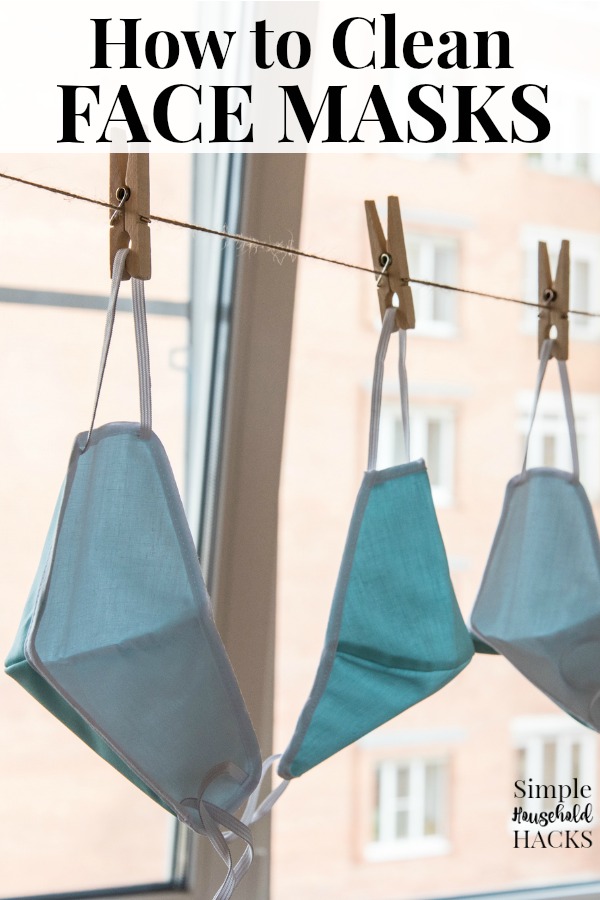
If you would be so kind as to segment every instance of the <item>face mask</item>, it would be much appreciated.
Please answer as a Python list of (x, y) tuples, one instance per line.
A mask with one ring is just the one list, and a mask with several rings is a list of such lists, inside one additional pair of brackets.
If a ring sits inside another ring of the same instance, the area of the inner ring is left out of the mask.
[[(114, 320), (117, 297), (127, 250), (117, 252), (94, 411), (90, 431), (77, 436), (40, 565), (15, 643), (6, 662), (6, 671), (112, 765), (196, 832), (207, 834), (227, 864), (229, 872), (217, 898), (227, 898), (252, 861), (251, 838), (247, 826), (231, 815), (255, 789), (262, 773), (259, 746), (231, 667), (217, 632), (184, 511), (165, 451), (152, 429), (148, 351), (142, 281), (131, 279), (140, 385), (141, 424), (113, 423), (94, 429), (94, 421)], [(227, 841), (238, 834), (248, 846), (234, 867)]]
[[(455, 599), (424, 462), (420, 460), (376, 471), (377, 446), (384, 360), (395, 317), (395, 308), (386, 312), (377, 354), (373, 385), (368, 464), (353, 513), (334, 596), (323, 652), (315, 681), (291, 741), (280, 762), (279, 774), (286, 779), (295, 778), (442, 687), (459, 673), (473, 656), (473, 646)], [(400, 382), (406, 452), (409, 456), (408, 407), (405, 363), (406, 332), (400, 330)]]
[[(573, 473), (550, 468), (527, 469), (527, 449), (522, 472), (508, 483), (500, 520), (471, 619), (471, 628), (478, 637), (503, 655), (529, 680), (561, 707), (583, 723), (600, 731), (600, 674), (597, 661), (600, 642), (600, 546), (590, 503), (580, 482), (573, 409), (565, 361), (558, 362), (573, 460)], [(527, 445), (531, 432), (543, 379), (553, 342), (549, 340), (543, 344)]]

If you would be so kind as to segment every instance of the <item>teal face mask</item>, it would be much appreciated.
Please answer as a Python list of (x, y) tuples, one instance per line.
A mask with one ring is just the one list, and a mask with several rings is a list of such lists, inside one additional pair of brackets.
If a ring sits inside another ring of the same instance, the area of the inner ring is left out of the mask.
[[(227, 655), (219, 637), (184, 511), (166, 453), (151, 427), (150, 381), (142, 281), (131, 279), (140, 387), (141, 423), (113, 423), (84, 432), (76, 439), (38, 572), (15, 642), (6, 662), (7, 671), (74, 732), (129, 779), (195, 831), (208, 836), (229, 869), (217, 898), (227, 900), (253, 858), (249, 823), (261, 813), (253, 803), (241, 822), (233, 814), (255, 789), (261, 775), (261, 758), (257, 740)], [(102, 381), (126, 250), (117, 252), (94, 414)], [(247, 844), (234, 867), (228, 843), (237, 835)]]
[[(377, 353), (373, 385), (368, 464), (356, 502), (339, 573), (322, 655), (312, 690), (300, 717), (291, 741), (280, 762), (278, 773), (285, 779), (295, 778), (442, 687), (465, 667), (473, 655), (473, 645), (461, 615), (450, 580), (446, 556), (435, 513), (425, 463), (420, 460), (376, 471), (378, 432), (385, 355), (394, 324), (395, 309), (386, 312)], [(406, 451), (409, 456), (408, 407), (405, 362), (406, 332), (400, 331), (400, 388)]]
[[(579, 465), (573, 411), (566, 364), (558, 361), (573, 461), (573, 473), (550, 468), (527, 469), (527, 450), (521, 473), (508, 483), (501, 516), (480, 589), (471, 615), (471, 627), (476, 636), (503, 655), (530, 681), (573, 717), (600, 731), (600, 670), (598, 664), (600, 641), (600, 546), (591, 506), (579, 479)], [(527, 445), (529, 440), (546, 367), (552, 351), (552, 340), (543, 343)]]

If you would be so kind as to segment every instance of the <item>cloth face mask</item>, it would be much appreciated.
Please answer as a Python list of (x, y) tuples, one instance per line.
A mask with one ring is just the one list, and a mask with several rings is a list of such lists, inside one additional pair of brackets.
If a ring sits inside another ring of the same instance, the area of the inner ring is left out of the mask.
[[(573, 409), (565, 361), (558, 361), (573, 461), (573, 473), (550, 468), (527, 468), (527, 448), (522, 472), (508, 483), (502, 513), (481, 585), (471, 616), (471, 630), (484, 642), (506, 657), (524, 676), (573, 717), (600, 731), (600, 548), (591, 506), (579, 479), (579, 468)], [(527, 446), (531, 433), (542, 384), (553, 342), (548, 340), (543, 343)]]
[[(99, 754), (193, 830), (207, 834), (230, 869), (217, 898), (227, 899), (252, 860), (249, 829), (231, 815), (255, 789), (261, 774), (260, 750), (242, 697), (215, 625), (192, 539), (166, 453), (151, 427), (150, 377), (142, 280), (132, 279), (133, 302), (140, 387), (141, 424), (113, 423), (94, 429), (94, 422), (113, 325), (117, 298), (127, 250), (117, 252), (91, 430), (76, 439), (36, 579), (5, 670)], [(219, 825), (246, 840), (247, 847), (235, 867)]]
[[(313, 688), (298, 721), (293, 737), (280, 762), (278, 773), (285, 779), (295, 778), (442, 687), (467, 665), (474, 650), (455, 598), (423, 459), (376, 471), (377, 447), (384, 360), (395, 317), (395, 309), (386, 311), (377, 354), (373, 384), (368, 465), (357, 498), (338, 577), (323, 650)], [(408, 406), (405, 361), (405, 332), (400, 330), (400, 386), (406, 452), (409, 457)]]

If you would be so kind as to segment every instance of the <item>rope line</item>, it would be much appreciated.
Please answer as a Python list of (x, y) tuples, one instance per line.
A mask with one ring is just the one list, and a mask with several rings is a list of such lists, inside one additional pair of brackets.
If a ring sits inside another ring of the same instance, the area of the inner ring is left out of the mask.
[[(302, 250), (289, 245), (265, 241), (246, 235), (212, 228), (179, 220), (151, 214), (148, 220), (215, 236), (242, 244), (250, 245), (278, 256), (310, 259), (375, 275), (381, 275), (380, 270)], [(517, 298), (411, 277), (407, 280), (414, 284), (452, 291), (479, 297), (507, 302), (537, 309), (546, 309), (545, 305)], [(0, 171), (0, 178), (23, 185), (46, 191), (63, 197), (88, 203), (112, 210), (118, 210), (120, 206), (108, 202), (4, 173)], [(569, 313), (590, 318), (600, 318), (600, 314), (584, 310), (570, 309)]]

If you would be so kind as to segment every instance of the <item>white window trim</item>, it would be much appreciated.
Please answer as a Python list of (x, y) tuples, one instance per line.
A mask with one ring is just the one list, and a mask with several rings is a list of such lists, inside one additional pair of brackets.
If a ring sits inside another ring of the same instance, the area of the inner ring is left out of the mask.
[(380, 842), (371, 842), (364, 848), (364, 859), (368, 862), (380, 862), (447, 855), (451, 850), (451, 844), (447, 838), (433, 836), (400, 841)]
[[(596, 734), (566, 715), (555, 714), (537, 716), (519, 716), (511, 724), (511, 736), (514, 748), (524, 750), (531, 761), (533, 771), (543, 772), (543, 743), (552, 739), (556, 745), (556, 766), (557, 772), (555, 784), (568, 784), (572, 781), (571, 768), (571, 750), (573, 743), (577, 743), (581, 751), (580, 765), (581, 771), (580, 784), (590, 784), (592, 788), (592, 806), (595, 813), (593, 822), (584, 826), (588, 829), (596, 828), (600, 821), (596, 808), (598, 800), (596, 770), (597, 741)], [(543, 808), (543, 799), (514, 797), (512, 806), (521, 806), (531, 812), (541, 812)], [(556, 823), (545, 826), (528, 826), (544, 833), (557, 829)], [(508, 829), (513, 832), (517, 826), (511, 821)]]
[[(553, 81), (552, 104), (554, 108), (562, 108), (562, 114), (552, 129), (552, 147), (554, 153), (569, 154), (573, 152), (581, 152), (592, 151), (594, 156), (600, 144), (600, 122), (595, 114), (597, 100), (595, 80), (582, 70), (578, 71), (560, 60), (548, 61), (538, 71), (541, 84)], [(565, 29), (565, 34), (572, 29), (576, 21), (580, 28), (586, 20), (597, 24), (598, 11), (596, 8), (594, 18), (590, 19), (574, 9), (575, 3), (564, 4), (563, 0), (558, 0), (568, 11), (569, 26)], [(595, 5), (584, 0), (586, 9), (592, 11)], [(598, 168), (594, 168), (592, 178), (597, 181)], [(544, 3), (544, 14), (549, 15), (548, 3)], [(593, 167), (598, 165), (593, 160)]]
[[(457, 269), (459, 260), (459, 246), (456, 237), (441, 234), (406, 230), (406, 241), (410, 275), (424, 280), (436, 281), (435, 262), (435, 249), (439, 247), (455, 251)], [(454, 296), (455, 314), (455, 321), (439, 320), (431, 318), (431, 300), (427, 300), (431, 295), (433, 288), (412, 284), (416, 315), (415, 337), (430, 337), (444, 339), (450, 339), (456, 337), (458, 330), (456, 318), (457, 310), (457, 301)], [(449, 279), (450, 283), (456, 283), (458, 275), (452, 275)], [(417, 298), (420, 290), (424, 299), (419, 302)]]
[(435, 419), (441, 423), (442, 431), (442, 443), (445, 448), (440, 461), (441, 471), (441, 478), (439, 484), (432, 485), (432, 496), (437, 507), (444, 508), (452, 506), (454, 502), (454, 484), (456, 429), (454, 409), (447, 406), (423, 406), (414, 404), (411, 413), (411, 433), (416, 446), (424, 446), (425, 440), (419, 437), (419, 431), (424, 432), (428, 420)]
[[(446, 445), (441, 461), (441, 480), (439, 484), (431, 483), (432, 495), (435, 505), (439, 508), (448, 508), (454, 504), (454, 479), (456, 434), (455, 413), (453, 407), (442, 405), (414, 404), (410, 403), (411, 460), (421, 457), (421, 449), (427, 444), (424, 434), (428, 420), (432, 419), (440, 421), (442, 428), (442, 443)], [(396, 422), (401, 421), (400, 403), (391, 396), (382, 403), (379, 438), (378, 468), (387, 468), (405, 460), (394, 459), (392, 449), (394, 445), (394, 431)], [(424, 456), (426, 465), (429, 460)]]
[[(600, 497), (600, 395), (594, 394), (577, 393), (572, 396), (577, 433), (580, 439), (578, 445), (580, 468), (580, 478), (591, 502), (597, 501)], [(551, 434), (559, 439), (565, 471), (572, 471), (571, 453), (562, 395), (559, 391), (543, 391), (540, 396), (536, 418), (530, 442), (528, 466), (532, 467), (538, 465), (531, 452), (540, 436), (540, 431), (545, 415), (556, 417), (551, 428), (544, 429), (541, 434)], [(528, 431), (533, 400), (533, 391), (520, 391), (517, 396), (518, 429), (521, 436), (525, 437)], [(517, 464), (522, 464), (522, 458), (518, 458)]]
[[(401, 839), (390, 837), (370, 841), (364, 848), (364, 857), (366, 861), (374, 862), (442, 855), (449, 853), (451, 848), (450, 842), (445, 834), (425, 836), (418, 829), (415, 815), (411, 815), (411, 808), (417, 801), (409, 796), (407, 803), (409, 815), (409, 837)], [(380, 792), (376, 802), (381, 804), (381, 814), (385, 821), (393, 821), (396, 806), (395, 799), (395, 778), (398, 767), (407, 767), (410, 771), (410, 779), (414, 786), (411, 791), (416, 797), (425, 798), (425, 775), (426, 765), (441, 765), (446, 783), (444, 787), (444, 795), (441, 801), (441, 817), (445, 824), (447, 816), (446, 801), (448, 770), (448, 762), (446, 757), (423, 757), (421, 758), (393, 759), (383, 760), (378, 763), (380, 774)]]
[[(539, 158), (534, 165), (541, 171), (548, 174), (595, 182), (600, 182), (600, 154), (582, 154), (574, 152), (559, 152), (557, 153), (540, 153)], [(578, 171), (575, 162), (580, 155), (587, 155), (589, 159), (589, 169), (587, 173)]]
[(427, 337), (443, 339), (451, 339), (456, 337), (458, 333), (457, 325), (454, 323), (439, 321), (428, 319), (417, 319), (415, 330), (415, 337)]

